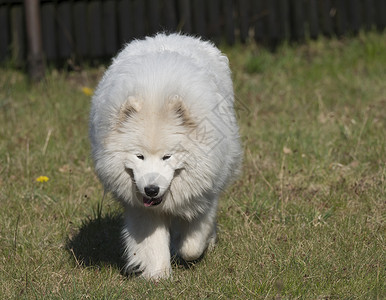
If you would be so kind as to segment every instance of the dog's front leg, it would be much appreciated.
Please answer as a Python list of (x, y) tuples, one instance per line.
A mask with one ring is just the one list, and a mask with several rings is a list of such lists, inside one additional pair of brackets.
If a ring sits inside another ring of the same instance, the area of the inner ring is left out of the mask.
[(168, 225), (166, 221), (163, 217), (153, 213), (144, 209), (129, 208), (125, 210), (123, 233), (123, 241), (125, 249), (124, 254), (126, 262), (126, 270), (129, 272), (141, 272), (141, 276), (145, 278), (157, 280), (161, 278), (167, 278), (171, 275), (170, 252), (169, 245), (170, 241), (170, 237)]

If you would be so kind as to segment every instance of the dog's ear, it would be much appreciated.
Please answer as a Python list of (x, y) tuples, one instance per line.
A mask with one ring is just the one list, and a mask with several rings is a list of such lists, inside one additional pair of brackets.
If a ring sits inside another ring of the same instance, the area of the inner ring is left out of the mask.
[(124, 121), (133, 116), (133, 115), (141, 110), (142, 106), (138, 99), (132, 96), (129, 96), (127, 100), (121, 105), (118, 115), (117, 125), (122, 124)]
[(193, 128), (197, 126), (197, 125), (191, 117), (188, 110), (186, 106), (183, 102), (181, 96), (177, 95), (174, 95), (169, 98), (168, 106), (171, 112), (180, 120), (182, 125), (188, 127)]

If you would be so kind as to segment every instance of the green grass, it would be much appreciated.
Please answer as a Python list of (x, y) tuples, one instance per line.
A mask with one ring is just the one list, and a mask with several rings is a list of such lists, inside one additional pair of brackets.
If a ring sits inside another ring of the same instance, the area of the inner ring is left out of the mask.
[[(83, 86), (94, 88), (104, 69), (93, 69), (71, 73), (49, 71), (45, 82), (31, 86), (24, 74), (14, 70), (0, 68), (0, 299), (7, 299), (137, 299), (141, 298), (280, 299), (385, 299), (385, 260), (386, 60), (386, 35), (374, 33), (344, 40), (320, 40), (297, 46), (282, 46), (274, 55), (253, 45), (224, 48), (229, 57), (233, 71), (238, 112), (245, 151), (243, 173), (239, 180), (223, 195), (218, 214), (219, 240), (216, 248), (190, 269), (175, 265), (173, 279), (154, 283), (122, 276), (119, 241), (121, 208), (107, 195), (102, 202), (103, 190), (93, 172), (87, 131), (90, 97), (81, 92)], [(49, 176), (49, 182), (39, 183), (34, 179), (42, 175)]]

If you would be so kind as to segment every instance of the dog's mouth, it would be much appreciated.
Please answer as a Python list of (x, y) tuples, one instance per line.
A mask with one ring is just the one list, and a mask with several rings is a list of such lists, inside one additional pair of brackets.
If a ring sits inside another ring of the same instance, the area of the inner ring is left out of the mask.
[(145, 207), (157, 206), (158, 205), (162, 202), (163, 198), (162, 197), (156, 198), (151, 198), (143, 197), (143, 202)]

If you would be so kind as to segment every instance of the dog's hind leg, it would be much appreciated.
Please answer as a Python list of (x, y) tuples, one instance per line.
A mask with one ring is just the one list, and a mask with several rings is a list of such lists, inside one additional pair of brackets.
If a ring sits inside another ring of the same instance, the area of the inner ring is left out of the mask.
[(177, 218), (172, 222), (172, 251), (186, 261), (192, 261), (201, 257), (201, 256), (207, 248), (212, 249), (214, 246), (216, 239), (216, 222), (217, 198), (212, 201), (212, 205), (207, 211), (196, 218), (190, 221)]

